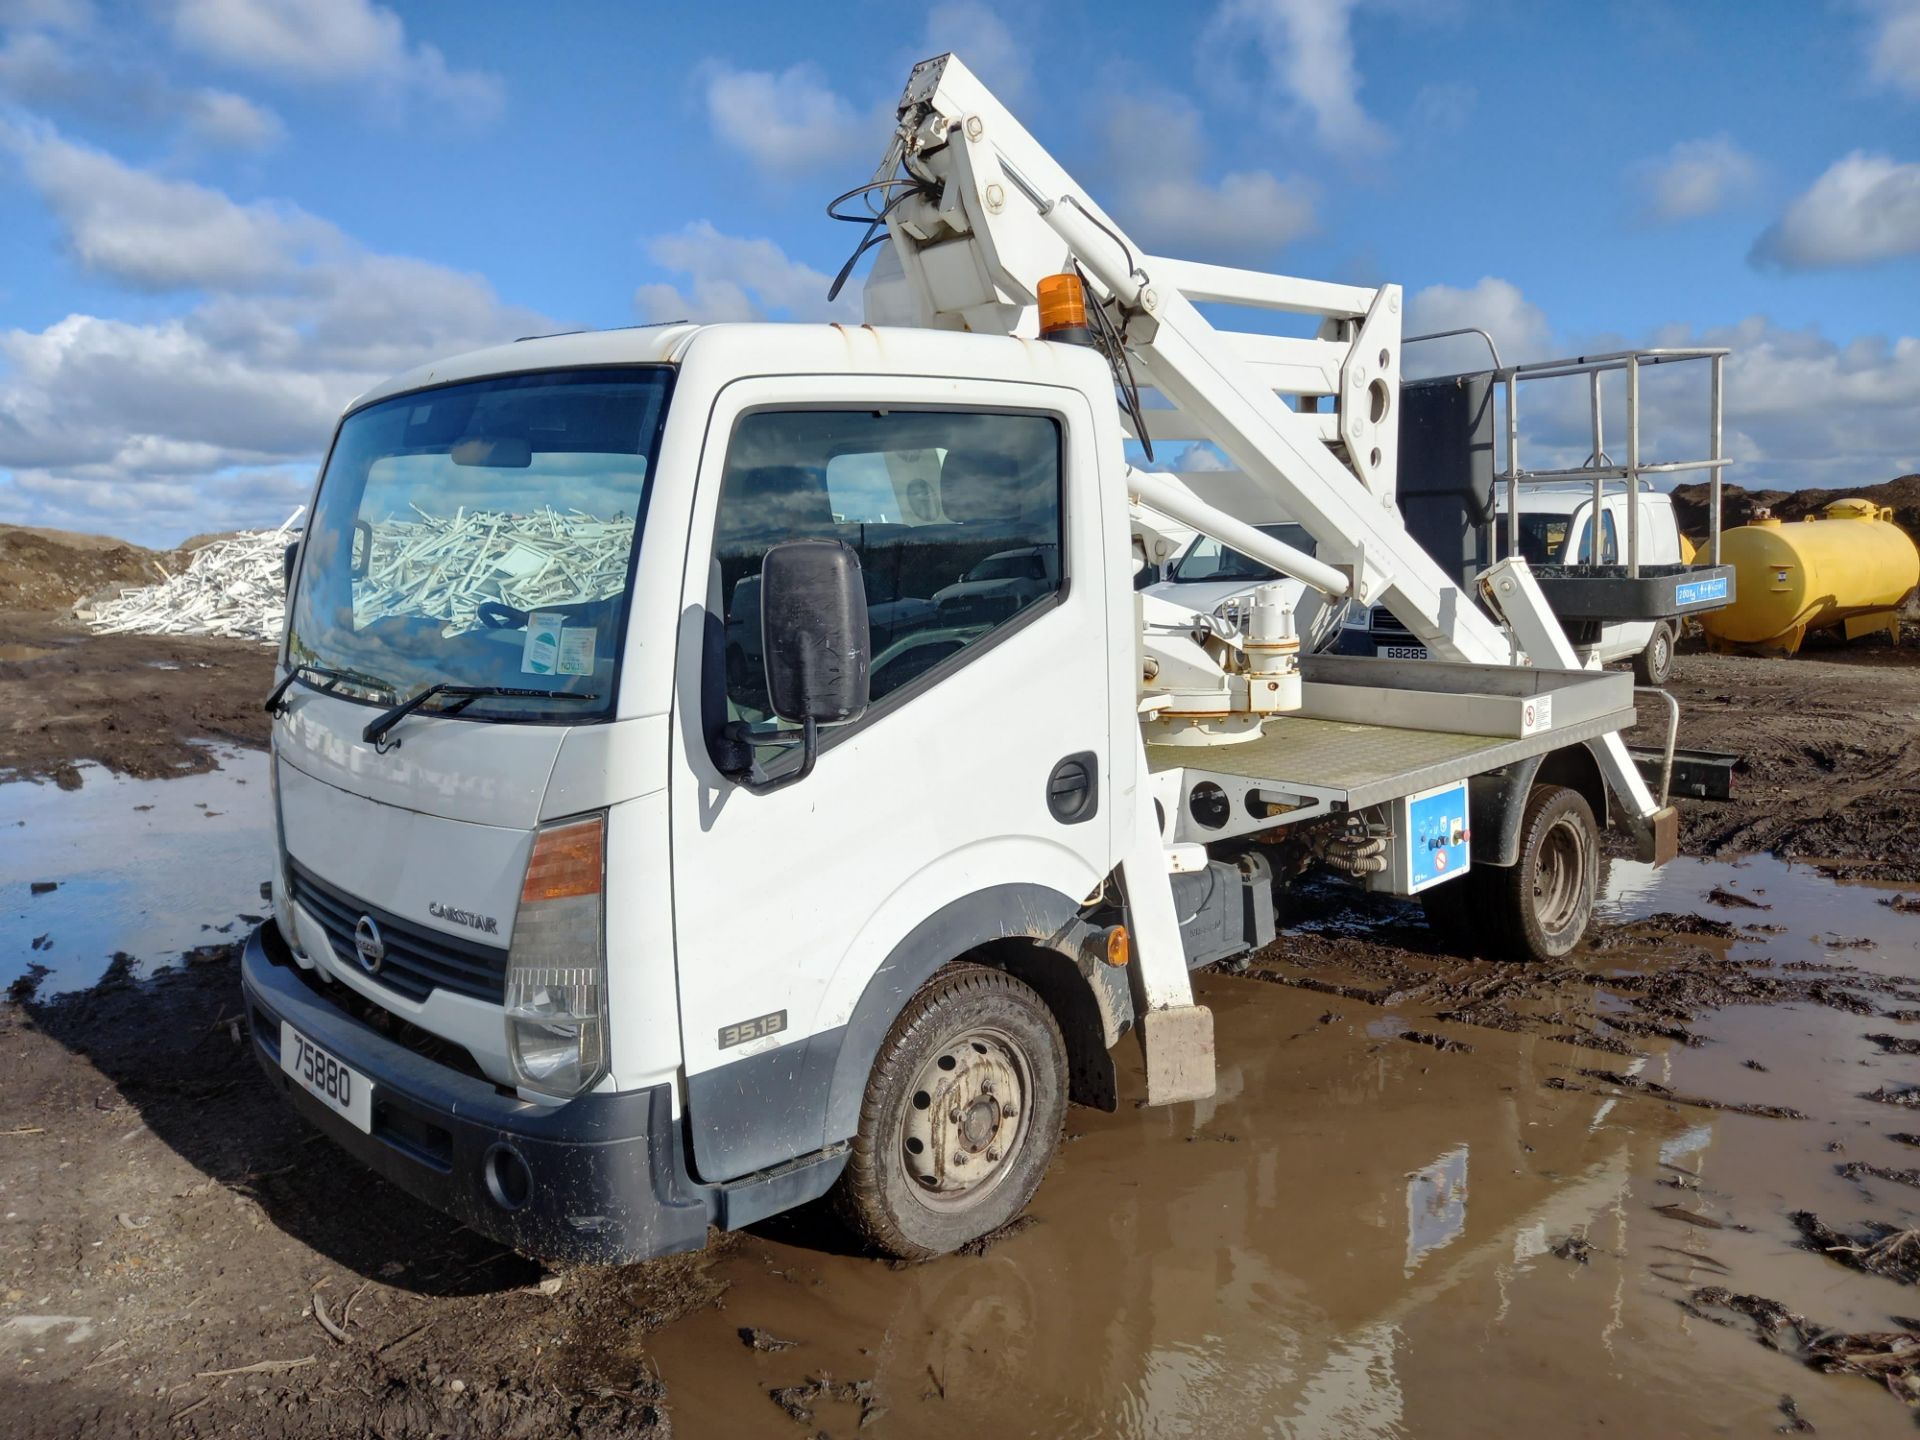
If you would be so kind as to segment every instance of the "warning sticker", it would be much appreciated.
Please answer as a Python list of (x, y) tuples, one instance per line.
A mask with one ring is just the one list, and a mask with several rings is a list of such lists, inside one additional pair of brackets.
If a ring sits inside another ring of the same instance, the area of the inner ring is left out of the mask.
[(1521, 732), (1523, 736), (1550, 730), (1552, 726), (1552, 695), (1540, 695), (1523, 702), (1521, 716)]
[(594, 671), (597, 631), (589, 626), (576, 626), (564, 629), (561, 633), (558, 648), (557, 673), (571, 675), (590, 675)]
[(536, 674), (556, 674), (561, 637), (564, 631), (564, 616), (556, 613), (536, 612), (528, 617), (523, 649), (522, 672)]

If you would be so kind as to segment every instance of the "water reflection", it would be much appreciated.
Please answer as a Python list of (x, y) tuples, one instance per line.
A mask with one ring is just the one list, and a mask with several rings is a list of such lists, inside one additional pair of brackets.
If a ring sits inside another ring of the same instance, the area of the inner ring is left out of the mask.
[[(0, 783), (0, 987), (40, 966), (46, 969), (40, 993), (52, 994), (93, 984), (120, 952), (144, 963), (164, 963), (199, 946), (238, 938), (246, 922), (239, 917), (266, 913), (259, 886), (270, 876), (274, 847), (266, 755), (259, 751), (214, 746), (219, 770), (161, 780), (133, 780), (84, 763), (78, 791), (24, 781)], [(35, 885), (57, 885), (37, 894)]]

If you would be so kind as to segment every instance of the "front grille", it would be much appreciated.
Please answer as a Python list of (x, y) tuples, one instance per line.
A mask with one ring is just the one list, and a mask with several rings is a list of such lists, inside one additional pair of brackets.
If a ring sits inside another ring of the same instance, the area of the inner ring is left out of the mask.
[(297, 862), (289, 861), (292, 898), (324, 928), (337, 954), (344, 962), (359, 965), (354, 932), (362, 915), (370, 917), (378, 927), (387, 952), (375, 980), (403, 997), (418, 1002), (437, 989), (497, 1004), (504, 1003), (507, 950), (445, 935), (364, 903), (327, 884)]
[(1386, 606), (1377, 606), (1372, 609), (1369, 619), (1370, 632), (1374, 634), (1383, 634), (1395, 636), (1406, 636), (1412, 633), (1398, 620)]

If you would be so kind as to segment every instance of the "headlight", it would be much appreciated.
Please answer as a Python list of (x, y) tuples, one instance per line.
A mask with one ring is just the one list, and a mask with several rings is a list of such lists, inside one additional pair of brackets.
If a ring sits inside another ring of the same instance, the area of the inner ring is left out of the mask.
[(509, 953), (505, 1009), (509, 1057), (518, 1080), (525, 1088), (559, 1098), (570, 1098), (591, 1087), (608, 1068), (604, 902), (604, 816), (541, 828), (530, 856)]

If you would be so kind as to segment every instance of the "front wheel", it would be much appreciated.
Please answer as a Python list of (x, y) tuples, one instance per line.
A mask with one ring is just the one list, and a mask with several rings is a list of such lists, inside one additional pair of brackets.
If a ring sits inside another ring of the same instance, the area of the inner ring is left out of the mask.
[(1675, 640), (1673, 628), (1665, 621), (1657, 622), (1645, 648), (1634, 660), (1635, 677), (1644, 685), (1663, 688), (1671, 677)]
[(942, 969), (911, 1001), (886, 1036), (870, 1076), (849, 1161), (832, 1194), (843, 1221), (874, 1248), (902, 1259), (921, 1260), (948, 1253), (1005, 1225), (1026, 1207), (1058, 1148), (1067, 1104), (1067, 1055), (1058, 1027), (1045, 1004), (1031, 988), (996, 969), (966, 963)]

